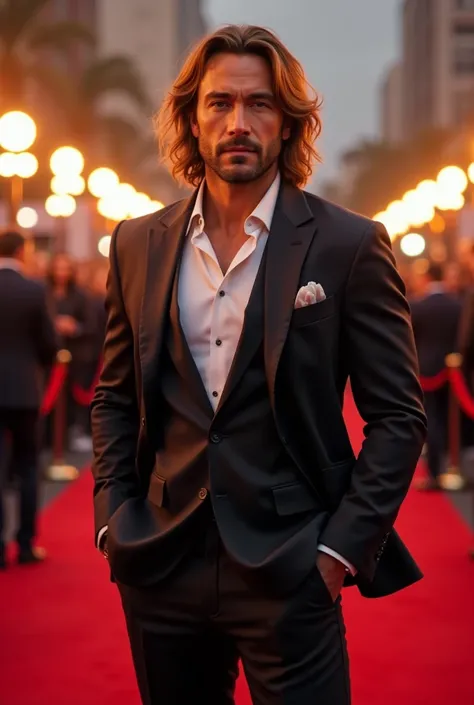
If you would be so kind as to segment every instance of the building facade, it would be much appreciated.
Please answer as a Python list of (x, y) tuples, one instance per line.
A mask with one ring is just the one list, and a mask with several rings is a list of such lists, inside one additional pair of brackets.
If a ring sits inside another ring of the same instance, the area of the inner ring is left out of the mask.
[(404, 138), (403, 91), (403, 67), (401, 62), (391, 67), (384, 78), (381, 88), (380, 99), (380, 131), (382, 139), (386, 143), (394, 146), (403, 142)]
[[(98, 49), (101, 56), (124, 55), (132, 59), (142, 79), (154, 110), (157, 110), (178, 72), (183, 60), (189, 49), (207, 31), (200, 0), (133, 0), (98, 0)], [(152, 115), (146, 116), (140, 115), (127, 99), (114, 95), (105, 99), (101, 108), (104, 114), (120, 115), (136, 123), (151, 140), (153, 135)], [(155, 196), (166, 203), (180, 194), (164, 169), (157, 170), (157, 156), (154, 150), (150, 155), (150, 168), (155, 170), (156, 191)]]
[[(46, 24), (50, 24), (65, 22), (78, 22), (89, 30), (92, 36), (97, 37), (97, 20), (98, 0), (50, 0), (41, 11), (41, 21)], [(46, 59), (65, 72), (69, 75), (80, 75), (93, 59), (95, 52), (95, 46), (77, 43), (60, 56), (51, 53)]]
[(431, 127), (448, 128), (460, 126), (474, 113), (474, 0), (405, 0), (403, 11), (403, 72), (404, 122), (407, 138), (414, 137), (421, 131)]

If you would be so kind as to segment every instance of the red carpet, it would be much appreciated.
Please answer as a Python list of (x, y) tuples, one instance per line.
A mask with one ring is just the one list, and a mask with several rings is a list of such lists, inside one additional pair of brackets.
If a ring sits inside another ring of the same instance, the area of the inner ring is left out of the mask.
[[(106, 562), (96, 554), (92, 546), (91, 481), (87, 473), (56, 501), (43, 515), (40, 541), (49, 549), (50, 559), (45, 565), (10, 569), (0, 576), (0, 705), (139, 705), (116, 588), (108, 583)], [(422, 583), (394, 597), (373, 601), (362, 600), (354, 590), (346, 590), (344, 600), (350, 650), (354, 705), (472, 705), (474, 701), (474, 679), (472, 675), (474, 656), (474, 563), (468, 561), (469, 532), (447, 499), (437, 495), (419, 495), (413, 491), (404, 506), (398, 527), (427, 575)], [(362, 426), (350, 401), (346, 413), (355, 446), (360, 444)], [(240, 681), (237, 705), (251, 705), (245, 683)]]

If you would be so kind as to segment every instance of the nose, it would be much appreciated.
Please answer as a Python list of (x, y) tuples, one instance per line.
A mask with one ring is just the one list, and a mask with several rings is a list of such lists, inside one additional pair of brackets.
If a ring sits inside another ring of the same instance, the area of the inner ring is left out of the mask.
[(234, 136), (247, 135), (251, 134), (246, 115), (245, 107), (241, 104), (236, 103), (229, 117), (228, 130), (228, 134)]

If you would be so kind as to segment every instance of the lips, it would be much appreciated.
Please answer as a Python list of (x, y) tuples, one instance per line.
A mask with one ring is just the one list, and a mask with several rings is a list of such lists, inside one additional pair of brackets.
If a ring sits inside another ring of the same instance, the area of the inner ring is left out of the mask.
[(242, 153), (252, 153), (256, 150), (246, 147), (241, 146), (237, 146), (235, 147), (230, 147), (225, 149), (224, 152), (229, 153), (233, 153), (237, 152)]

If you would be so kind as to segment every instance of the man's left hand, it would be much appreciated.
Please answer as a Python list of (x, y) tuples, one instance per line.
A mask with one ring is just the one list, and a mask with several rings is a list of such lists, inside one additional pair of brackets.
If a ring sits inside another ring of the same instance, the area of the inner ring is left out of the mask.
[(320, 573), (334, 602), (340, 594), (344, 581), (347, 572), (345, 567), (340, 561), (326, 553), (319, 551), (316, 562)]

